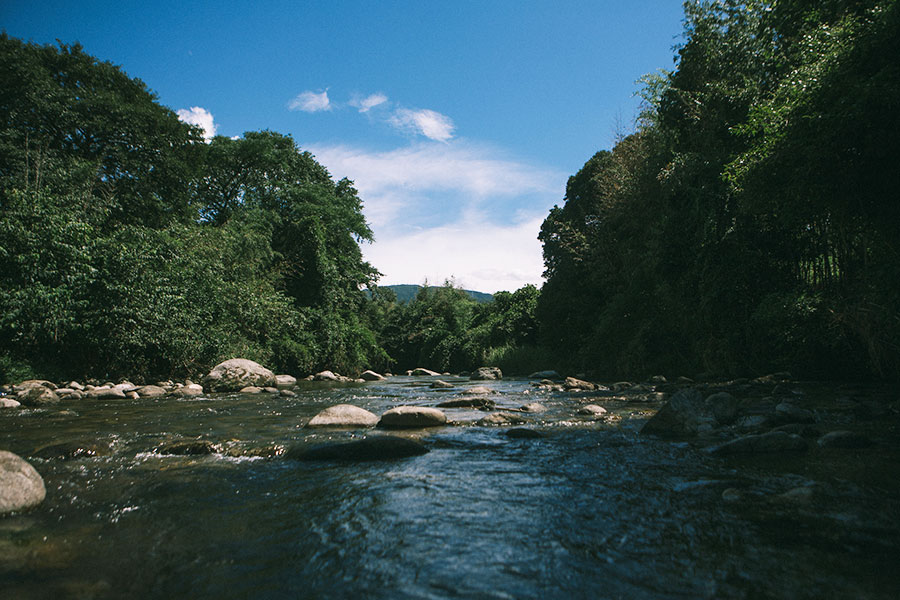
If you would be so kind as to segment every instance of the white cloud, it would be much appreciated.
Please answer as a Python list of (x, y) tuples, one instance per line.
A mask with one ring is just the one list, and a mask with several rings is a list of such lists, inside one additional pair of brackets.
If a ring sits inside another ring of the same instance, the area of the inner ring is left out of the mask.
[(360, 113), (365, 113), (375, 107), (386, 103), (388, 100), (387, 96), (381, 93), (375, 93), (363, 98), (355, 98), (350, 101), (350, 105), (356, 107)]
[(211, 140), (216, 134), (217, 126), (214, 122), (213, 115), (207, 110), (201, 107), (194, 106), (189, 109), (180, 109), (176, 111), (178, 118), (183, 122), (198, 126), (203, 129), (204, 137), (207, 141)]
[(364, 212), (375, 233), (376, 242), (363, 248), (366, 258), (385, 275), (381, 283), (421, 283), (426, 276), (430, 282), (439, 284), (451, 276), (470, 289), (491, 292), (502, 289), (513, 290), (527, 283), (539, 284), (543, 267), (538, 232), (549, 208), (563, 197), (567, 174), (505, 156), (499, 149), (462, 140), (454, 140), (448, 143), (425, 142), (386, 152), (372, 152), (349, 146), (312, 146), (308, 148), (336, 177), (347, 177), (354, 181), (364, 205)]
[(451, 119), (445, 115), (432, 110), (424, 109), (413, 110), (404, 108), (396, 110), (388, 122), (392, 125), (401, 130), (423, 135), (428, 138), (437, 141), (446, 142), (452, 138), (455, 127)]
[(307, 91), (301, 93), (292, 100), (288, 105), (289, 110), (300, 110), (306, 112), (318, 112), (331, 110), (331, 104), (327, 94), (327, 90), (318, 93)]
[(441, 285), (446, 279), (454, 278), (456, 284), (468, 289), (492, 293), (503, 290), (513, 291), (527, 284), (541, 285), (543, 266), (541, 247), (537, 237), (544, 214), (518, 224), (508, 225), (491, 224), (469, 219), (444, 226), (389, 238), (363, 247), (364, 257), (385, 274), (379, 284), (421, 284), (426, 278), (430, 284)]

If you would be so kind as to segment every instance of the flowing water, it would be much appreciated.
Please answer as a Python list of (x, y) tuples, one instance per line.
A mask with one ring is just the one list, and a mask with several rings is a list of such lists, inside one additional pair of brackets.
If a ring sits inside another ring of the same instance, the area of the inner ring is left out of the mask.
[[(401, 404), (433, 406), (471, 384), (454, 378), (457, 389), (444, 393), (427, 388), (427, 380), (398, 377), (377, 384), (303, 384), (295, 397), (232, 394), (188, 399), (81, 401), (46, 409), (0, 410), (0, 446), (27, 458), (45, 478), (48, 496), (40, 508), (0, 519), (0, 598), (896, 598), (900, 589), (898, 500), (894, 493), (835, 477), (811, 479), (777, 457), (733, 462), (713, 457), (693, 445), (649, 439), (637, 432), (656, 405), (532, 389), (526, 381), (490, 382), (500, 409), (537, 401), (548, 407), (527, 425), (546, 434), (541, 439), (511, 439), (506, 428), (474, 425), (485, 413), (464, 409), (446, 409), (452, 425), (415, 433), (431, 451), (415, 458), (364, 462), (302, 462), (279, 455), (290, 446), (373, 435), (379, 432), (306, 430), (303, 425), (320, 410), (338, 403), (351, 403), (377, 413)], [(200, 437), (220, 444), (220, 452), (201, 456), (162, 455), (153, 450), (167, 441)], [(106, 455), (40, 459), (42, 447), (67, 442), (96, 443)], [(614, 418), (598, 421), (576, 415), (575, 408), (589, 401), (607, 406)], [(795, 502), (779, 494), (804, 487), (817, 490), (814, 502)]]

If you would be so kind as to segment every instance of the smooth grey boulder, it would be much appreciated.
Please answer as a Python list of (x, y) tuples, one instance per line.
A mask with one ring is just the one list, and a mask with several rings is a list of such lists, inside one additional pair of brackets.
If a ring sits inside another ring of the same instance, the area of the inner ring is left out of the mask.
[(204, 391), (202, 386), (198, 384), (189, 384), (178, 388), (177, 388), (170, 393), (171, 396), (184, 398), (189, 397), (194, 397), (202, 395)]
[(248, 386), (239, 390), (239, 393), (246, 394), (260, 394), (264, 391), (262, 388), (255, 386)]
[(442, 380), (437, 380), (433, 382), (428, 386), (432, 389), (450, 389), (454, 388), (454, 385), (449, 383)]
[(126, 399), (127, 397), (124, 391), (121, 388), (97, 387), (86, 392), (86, 397), (93, 399)]
[(329, 370), (326, 370), (321, 372), (317, 373), (312, 377), (314, 381), (339, 381), (339, 376)]
[(21, 406), (21, 403), (16, 400), (9, 398), (2, 397), (0, 400), (0, 408), (17, 408)]
[(488, 395), (497, 394), (498, 392), (487, 387), (481, 386), (475, 386), (463, 390), (461, 393), (464, 395)]
[(431, 427), (445, 425), (447, 421), (446, 415), (439, 409), (430, 407), (408, 406), (400, 406), (391, 409), (385, 412), (378, 423), (379, 427), (397, 429)]
[(605, 416), (609, 412), (605, 408), (598, 405), (589, 404), (579, 408), (576, 412), (580, 415), (597, 417), (601, 417)]
[(0, 451), (0, 514), (23, 510), (36, 506), (42, 502), (46, 496), (46, 490), (44, 482), (40, 474), (26, 461), (20, 457), (8, 451)]
[(248, 359), (234, 358), (225, 361), (215, 366), (202, 380), (202, 386), (211, 392), (226, 392), (237, 391), (248, 386), (264, 387), (276, 385), (275, 373), (257, 363)]
[(323, 444), (311, 447), (296, 447), (288, 450), (285, 457), (297, 460), (312, 461), (324, 460), (343, 461), (363, 461), (396, 459), (421, 455), (427, 453), (428, 449), (419, 441), (393, 436), (374, 436), (351, 442)]
[(323, 409), (309, 421), (306, 426), (310, 428), (325, 427), (373, 427), (378, 423), (379, 419), (376, 415), (362, 408), (347, 404), (340, 404)]
[(378, 373), (371, 370), (365, 370), (360, 376), (360, 378), (366, 381), (381, 381), (386, 380), (384, 376)]
[(143, 398), (152, 398), (165, 396), (167, 394), (167, 390), (165, 388), (155, 385), (146, 385), (141, 387), (136, 390), (139, 395)]
[(740, 437), (710, 449), (710, 453), (722, 455), (791, 452), (801, 452), (807, 450), (808, 444), (805, 439), (797, 435), (779, 431), (773, 431), (767, 433)]
[(470, 380), (499, 380), (503, 378), (502, 372), (499, 367), (478, 367), (470, 376)]
[(547, 411), (547, 407), (542, 404), (537, 402), (531, 402), (533, 403), (528, 403), (519, 407), (520, 411), (528, 413), (542, 413)]
[(296, 378), (290, 375), (284, 374), (280, 374), (275, 377), (276, 381), (275, 386), (280, 389), (287, 389), (295, 386), (297, 382)]

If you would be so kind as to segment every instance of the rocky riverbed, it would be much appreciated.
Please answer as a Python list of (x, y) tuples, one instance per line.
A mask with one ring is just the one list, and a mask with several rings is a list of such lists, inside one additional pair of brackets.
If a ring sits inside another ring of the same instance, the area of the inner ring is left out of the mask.
[[(327, 581), (338, 577), (341, 592), (389, 597), (366, 586), (401, 582), (414, 598), (456, 595), (535, 597), (612, 589), (627, 597), (894, 597), (900, 579), (887, 567), (900, 546), (899, 401), (893, 387), (793, 381), (786, 373), (753, 380), (706, 383), (657, 377), (645, 382), (589, 382), (581, 378), (503, 379), (500, 373), (488, 370), (463, 377), (441, 374), (363, 379), (324, 375), (316, 381), (294, 381), (271, 374), (254, 381), (234, 380), (227, 391), (209, 392), (211, 380), (154, 383), (163, 393), (127, 382), (76, 386), (34, 382), (5, 390), (9, 408), (0, 408), (0, 449), (11, 451), (40, 476), (46, 497), (12, 509), (0, 521), (0, 585), (28, 599), (76, 589), (82, 597), (156, 597), (187, 588), (193, 597), (243, 597), (267, 588), (285, 596), (292, 590), (324, 590)], [(159, 582), (130, 581), (117, 573), (143, 563)], [(239, 582), (222, 570), (229, 564), (260, 567)], [(298, 583), (295, 557), (303, 557), (309, 589)], [(273, 539), (294, 561), (269, 556)], [(467, 540), (481, 552), (479, 565), (470, 562)], [(213, 573), (232, 587), (209, 580)], [(281, 539), (284, 529), (299, 537)]]

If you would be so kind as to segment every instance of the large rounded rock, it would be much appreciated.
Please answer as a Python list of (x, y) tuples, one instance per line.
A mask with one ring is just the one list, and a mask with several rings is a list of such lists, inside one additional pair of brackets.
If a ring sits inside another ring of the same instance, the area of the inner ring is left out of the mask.
[(145, 398), (156, 398), (164, 396), (167, 394), (167, 390), (162, 387), (154, 385), (146, 385), (141, 387), (136, 390), (140, 397)]
[(371, 370), (365, 370), (360, 376), (360, 378), (366, 381), (381, 381), (386, 380), (384, 376), (378, 373)]
[(21, 406), (21, 403), (11, 398), (0, 397), (0, 408), (17, 408)]
[(499, 380), (503, 377), (501, 369), (498, 367), (480, 367), (470, 375), (470, 380)]
[(30, 464), (20, 457), (8, 451), (0, 451), (0, 514), (27, 509), (40, 504), (46, 496), (46, 489), (42, 477)]
[(203, 378), (203, 387), (211, 392), (238, 391), (244, 387), (253, 386), (264, 387), (275, 386), (276, 380), (273, 372), (253, 361), (245, 359), (235, 358), (223, 362), (214, 367), (211, 372)]
[(429, 407), (407, 406), (399, 406), (386, 411), (382, 416), (379, 422), (379, 426), (384, 428), (401, 429), (417, 428), (438, 426), (446, 424), (447, 420), (446, 416), (441, 410)]
[(707, 411), (702, 395), (696, 389), (687, 389), (677, 392), (643, 427), (640, 433), (657, 435), (663, 437), (678, 437), (695, 435), (704, 428), (711, 428), (715, 423), (715, 417)]
[(351, 442), (326, 444), (305, 448), (293, 448), (286, 453), (287, 458), (312, 461), (323, 460), (346, 461), (361, 461), (394, 459), (421, 455), (427, 453), (428, 449), (419, 441), (393, 436), (386, 436), (371, 437)]
[(440, 408), (471, 408), (481, 410), (493, 410), (497, 404), (494, 401), (486, 398), (476, 397), (465, 397), (442, 402), (437, 405)]
[(376, 425), (379, 420), (376, 415), (364, 409), (352, 405), (345, 404), (341, 404), (329, 407), (320, 412), (311, 419), (306, 426), (311, 428), (324, 427), (333, 427), (337, 428), (348, 427), (371, 427)]
[(53, 389), (39, 385), (32, 385), (18, 392), (16, 400), (22, 405), (32, 407), (38, 407), (59, 402), (59, 397)]
[(441, 374), (437, 372), (427, 369), (419, 367), (421, 368), (412, 369), (409, 373), (410, 376), (418, 377), (423, 376), (440, 376)]
[(126, 399), (127, 397), (122, 388), (114, 387), (98, 387), (88, 391), (86, 395), (88, 398), (95, 399)]
[(288, 389), (294, 387), (297, 383), (297, 379), (290, 375), (285, 374), (276, 375), (276, 387), (279, 389)]

